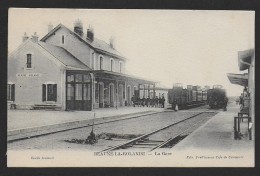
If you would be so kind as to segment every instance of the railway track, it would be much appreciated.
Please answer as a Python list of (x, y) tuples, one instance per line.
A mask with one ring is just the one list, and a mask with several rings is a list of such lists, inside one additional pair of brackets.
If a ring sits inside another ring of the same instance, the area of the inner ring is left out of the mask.
[(162, 128), (155, 130), (151, 132), (138, 137), (127, 141), (121, 144), (109, 147), (101, 151), (101, 152), (105, 152), (122, 149), (141, 148), (143, 148), (147, 150), (148, 151), (152, 151), (163, 147), (175, 140), (182, 135), (188, 132), (189, 131), (204, 120), (204, 119), (197, 122), (190, 126), (188, 129), (182, 130), (181, 131), (165, 140), (149, 140), (148, 136), (149, 138), (157, 133), (158, 133), (185, 122), (205, 113), (216, 113), (216, 111), (207, 111), (209, 110), (201, 112), (184, 119), (166, 126)]

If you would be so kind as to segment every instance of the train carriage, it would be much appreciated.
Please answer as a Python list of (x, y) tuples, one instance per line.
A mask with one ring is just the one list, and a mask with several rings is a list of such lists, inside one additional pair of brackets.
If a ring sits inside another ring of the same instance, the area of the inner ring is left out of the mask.
[(187, 89), (183, 89), (183, 87), (181, 83), (175, 83), (173, 86), (173, 88), (168, 90), (168, 98), (169, 102), (172, 106), (173, 110), (175, 108), (176, 104), (178, 105), (179, 109), (185, 109), (190, 107), (197, 106), (204, 104), (206, 103), (207, 97), (206, 98), (203, 96), (207, 95), (206, 90), (202, 90), (200, 86), (195, 86), (189, 85), (188, 84)]
[(207, 101), (207, 90), (203, 89), (202, 92), (202, 101)]
[(173, 109), (177, 103), (180, 109), (184, 108), (184, 107), (186, 104), (187, 98), (187, 94), (186, 96), (187, 92), (185, 90), (184, 88), (183, 90), (182, 84), (178, 83), (179, 84), (174, 84), (173, 88), (168, 90), (168, 98), (169, 102), (172, 106)]

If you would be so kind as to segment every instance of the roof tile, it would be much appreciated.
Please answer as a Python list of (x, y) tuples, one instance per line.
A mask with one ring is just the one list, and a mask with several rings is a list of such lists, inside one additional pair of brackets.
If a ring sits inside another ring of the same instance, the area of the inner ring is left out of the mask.
[(48, 44), (44, 42), (39, 41), (38, 44), (44, 49), (48, 52), (65, 65), (68, 66), (77, 68), (82, 69), (91, 70), (91, 69), (79, 60), (69, 52), (65, 49), (61, 47), (50, 44)]

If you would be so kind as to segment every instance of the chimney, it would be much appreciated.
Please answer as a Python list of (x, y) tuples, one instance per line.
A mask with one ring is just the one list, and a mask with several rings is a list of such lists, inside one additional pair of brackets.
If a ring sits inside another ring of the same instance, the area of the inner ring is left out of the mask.
[(74, 32), (81, 36), (82, 38), (83, 34), (83, 26), (82, 22), (78, 19), (79, 20), (75, 21), (74, 26)]
[(38, 42), (38, 36), (36, 32), (35, 31), (33, 36), (32, 34), (32, 41), (34, 42)]
[(48, 29), (48, 34), (52, 29), (53, 31), (53, 25), (50, 23), (49, 22)]
[(114, 41), (114, 37), (110, 37), (109, 43), (110, 47), (114, 49), (115, 47)]
[(26, 32), (25, 32), (22, 38), (22, 41), (24, 42), (30, 37), (28, 37)]
[(92, 27), (90, 25), (89, 28), (87, 30), (87, 40), (90, 40), (92, 42), (94, 39), (94, 31)]

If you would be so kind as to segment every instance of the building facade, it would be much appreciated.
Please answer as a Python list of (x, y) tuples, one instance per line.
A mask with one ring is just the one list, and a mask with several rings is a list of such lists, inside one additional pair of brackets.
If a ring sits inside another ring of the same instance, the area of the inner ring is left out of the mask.
[(109, 44), (94, 37), (94, 29), (88, 28), (84, 34), (83, 25), (80, 21), (75, 21), (73, 31), (61, 24), (53, 28), (50, 24), (48, 27), (49, 33), (39, 40), (36, 33), (30, 38), (25, 34), (23, 37), (23, 43), (13, 52), (8, 57), (8, 100), (9, 104), (15, 104), (17, 109), (33, 109), (36, 107), (52, 106), (64, 110), (91, 110), (95, 108), (112, 107), (127, 106), (131, 106), (131, 98), (134, 96), (141, 96), (145, 95), (150, 96), (147, 92), (155, 91), (155, 82), (125, 74), (125, 67), (127, 59), (123, 56), (114, 48), (113, 39), (111, 39)]

